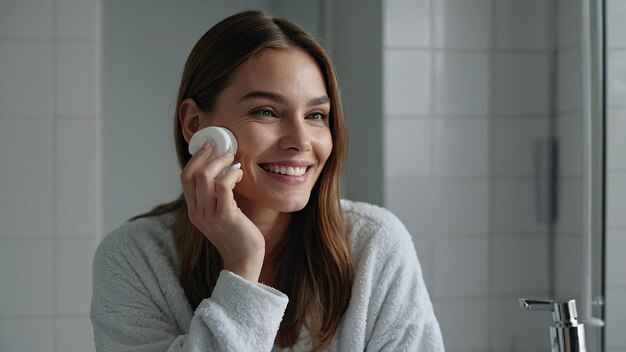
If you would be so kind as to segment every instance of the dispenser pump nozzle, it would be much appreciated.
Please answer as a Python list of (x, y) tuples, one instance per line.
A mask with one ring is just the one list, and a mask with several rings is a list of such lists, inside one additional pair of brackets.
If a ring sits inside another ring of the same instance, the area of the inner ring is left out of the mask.
[(574, 299), (558, 300), (540, 300), (518, 299), (522, 308), (530, 310), (538, 310), (551, 311), (554, 324), (550, 328), (552, 352), (586, 352), (585, 341), (584, 324), (579, 324), (577, 318), (578, 316), (576, 307), (576, 303)]
[(578, 326), (578, 317), (575, 299), (561, 300), (538, 300), (520, 299), (519, 301), (522, 308), (532, 310), (540, 310), (551, 311), (553, 320), (556, 326)]

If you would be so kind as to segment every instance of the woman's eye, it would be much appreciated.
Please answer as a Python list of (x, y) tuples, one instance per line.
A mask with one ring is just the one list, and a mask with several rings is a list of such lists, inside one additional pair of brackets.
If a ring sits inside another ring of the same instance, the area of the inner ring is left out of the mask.
[(309, 118), (315, 120), (323, 120), (327, 118), (326, 114), (320, 112), (316, 112), (309, 115)]
[(275, 115), (272, 110), (265, 108), (261, 108), (252, 111), (252, 114), (255, 115), (263, 117), (271, 117), (275, 116)]

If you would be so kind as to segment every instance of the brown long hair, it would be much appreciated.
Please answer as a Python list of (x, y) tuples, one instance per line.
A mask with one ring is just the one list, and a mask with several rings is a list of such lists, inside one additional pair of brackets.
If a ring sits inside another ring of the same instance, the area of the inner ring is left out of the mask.
[[(260, 11), (247, 11), (226, 18), (213, 27), (196, 43), (186, 62), (180, 85), (176, 108), (174, 135), (178, 159), (182, 169), (189, 160), (188, 145), (183, 136), (178, 113), (182, 100), (192, 98), (204, 112), (209, 112), (213, 109), (217, 96), (228, 84), (230, 78), (238, 66), (260, 52), (274, 49), (297, 48), (305, 51), (317, 62), (324, 76), (327, 92), (331, 100), (330, 125), (333, 149), (313, 189), (308, 204), (301, 210), (293, 213), (287, 235), (278, 248), (279, 261), (274, 286), (289, 297), (289, 302), (275, 341), (281, 347), (294, 346), (303, 327), (311, 334), (315, 352), (327, 347), (336, 332), (349, 303), (354, 276), (346, 230), (342, 217), (340, 204), (342, 175), (347, 149), (346, 125), (334, 68), (327, 52), (311, 35), (289, 20), (269, 17)], [(181, 262), (180, 282), (192, 307), (197, 307), (202, 300), (210, 296), (223, 265), (220, 253), (189, 220), (184, 196), (182, 194), (176, 201), (158, 206), (151, 211), (131, 219), (176, 212), (177, 216), (172, 226), (174, 240)]]

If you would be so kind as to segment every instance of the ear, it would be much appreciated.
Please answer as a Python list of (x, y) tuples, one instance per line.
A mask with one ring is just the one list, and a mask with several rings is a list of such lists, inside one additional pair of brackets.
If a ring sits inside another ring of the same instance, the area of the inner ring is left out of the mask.
[(187, 98), (181, 102), (178, 114), (182, 130), (183, 136), (188, 144), (192, 136), (199, 129), (200, 123), (200, 110), (196, 102), (192, 98)]

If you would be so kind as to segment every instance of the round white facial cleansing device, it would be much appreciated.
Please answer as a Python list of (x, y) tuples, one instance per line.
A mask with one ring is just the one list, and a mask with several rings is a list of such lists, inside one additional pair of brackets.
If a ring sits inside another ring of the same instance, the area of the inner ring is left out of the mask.
[(227, 129), (222, 127), (210, 126), (197, 131), (192, 137), (190, 141), (188, 150), (191, 155), (195, 154), (200, 149), (204, 143), (208, 141), (212, 143), (214, 148), (207, 162), (210, 162), (216, 158), (228, 152), (236, 153), (238, 145), (235, 137), (233, 133)]

